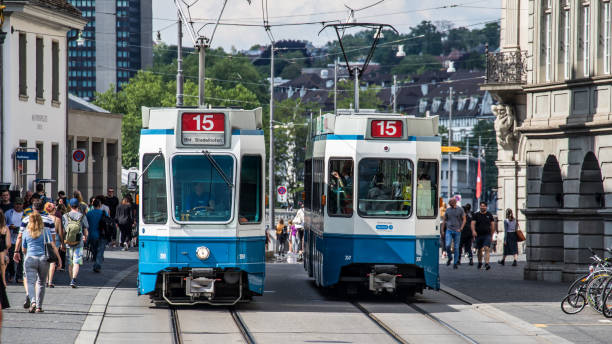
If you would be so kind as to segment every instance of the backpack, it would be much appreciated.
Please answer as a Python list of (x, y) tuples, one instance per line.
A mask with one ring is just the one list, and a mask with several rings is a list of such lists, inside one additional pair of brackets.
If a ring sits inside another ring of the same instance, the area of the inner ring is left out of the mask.
[(67, 215), (67, 225), (65, 231), (65, 244), (72, 246), (78, 245), (80, 242), (82, 234), (81, 235), (82, 229), (82, 222), (84, 215), (81, 215), (78, 220), (74, 220), (71, 216)]
[(113, 220), (103, 212), (98, 226), (100, 234), (100, 237), (105, 239), (107, 241), (111, 241), (113, 238), (115, 234), (115, 224)]

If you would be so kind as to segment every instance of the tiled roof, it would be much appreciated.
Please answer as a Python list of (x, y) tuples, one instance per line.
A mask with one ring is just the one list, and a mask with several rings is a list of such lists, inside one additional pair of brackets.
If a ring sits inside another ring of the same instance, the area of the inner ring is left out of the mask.
[(81, 17), (81, 12), (75, 7), (66, 0), (30, 0), (30, 4), (51, 9), (56, 10), (65, 14)]

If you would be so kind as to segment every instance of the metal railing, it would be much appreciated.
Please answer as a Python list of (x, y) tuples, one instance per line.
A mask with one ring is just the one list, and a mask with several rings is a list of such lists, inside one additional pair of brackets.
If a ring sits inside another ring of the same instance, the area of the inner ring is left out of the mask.
[(486, 73), (485, 84), (525, 84), (527, 80), (526, 66), (527, 67), (526, 59), (527, 51), (500, 52), (492, 53), (486, 51)]

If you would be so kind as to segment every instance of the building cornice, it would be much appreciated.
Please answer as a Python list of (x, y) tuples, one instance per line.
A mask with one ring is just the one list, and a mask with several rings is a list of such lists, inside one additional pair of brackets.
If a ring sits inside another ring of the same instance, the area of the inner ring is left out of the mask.
[(612, 75), (603, 75), (589, 78), (585, 78), (568, 80), (562, 82), (558, 82), (542, 84), (532, 84), (524, 86), (523, 89), (526, 93), (530, 93), (546, 91), (554, 91), (566, 89), (582, 87), (594, 85), (608, 84), (612, 84)]
[(40, 20), (40, 25), (45, 25), (54, 26), (58, 29), (64, 29), (68, 30), (73, 29), (83, 29), (88, 22), (85, 18), (74, 16), (31, 4), (27, 1), (12, 1), (6, 4), (5, 15), (7, 16), (16, 15), (20, 18), (34, 18)]

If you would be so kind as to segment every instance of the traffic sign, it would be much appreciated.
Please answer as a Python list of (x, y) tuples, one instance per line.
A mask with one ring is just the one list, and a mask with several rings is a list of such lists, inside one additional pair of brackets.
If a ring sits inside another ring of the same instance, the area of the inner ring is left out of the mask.
[(38, 160), (38, 152), (36, 151), (17, 151), (15, 154), (15, 159), (18, 160)]
[(86, 150), (84, 149), (76, 149), (72, 151), (72, 172), (75, 173), (86, 173), (86, 165), (87, 157)]
[(277, 200), (279, 203), (283, 203), (287, 202), (287, 188), (284, 186), (279, 186), (277, 189)]
[(456, 146), (441, 146), (441, 152), (446, 153), (453, 153), (460, 152), (461, 150), (461, 148)]

